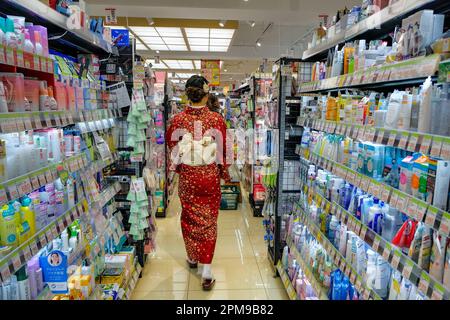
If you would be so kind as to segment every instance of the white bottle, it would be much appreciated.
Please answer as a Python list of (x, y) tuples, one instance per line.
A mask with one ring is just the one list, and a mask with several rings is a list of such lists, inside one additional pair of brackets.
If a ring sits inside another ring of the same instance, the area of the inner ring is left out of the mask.
[(77, 248), (77, 238), (76, 236), (72, 236), (71, 238), (70, 236), (69, 243), (69, 247), (73, 250), (71, 251), (75, 251)]
[(7, 113), (8, 111), (8, 107), (7, 102), (5, 89), (2, 81), (0, 81), (0, 113)]
[(41, 35), (40, 32), (36, 31), (34, 31), (35, 47), (35, 52), (37, 55), (42, 56), (43, 54), (43, 48), (41, 44), (40, 35)]
[(62, 245), (62, 251), (64, 252), (68, 252), (69, 250), (69, 237), (66, 228), (66, 230), (63, 231), (61, 235)]
[(27, 29), (25, 32), (25, 39), (23, 49), (26, 52), (30, 53), (34, 53), (35, 52), (35, 48), (32, 42), (31, 41), (30, 35)]

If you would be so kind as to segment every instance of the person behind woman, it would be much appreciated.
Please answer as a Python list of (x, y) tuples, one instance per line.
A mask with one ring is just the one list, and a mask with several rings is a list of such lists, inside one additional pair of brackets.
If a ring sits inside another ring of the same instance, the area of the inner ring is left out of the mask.
[(220, 113), (218, 114), (222, 114), (221, 110), (220, 103), (216, 95), (210, 94), (209, 95), (207, 103), (207, 107), (208, 107), (210, 111)]
[[(172, 168), (179, 173), (179, 197), (182, 205), (181, 222), (181, 228), (187, 254), (187, 262), (190, 268), (197, 268), (199, 262), (203, 264), (202, 279), (202, 286), (204, 290), (211, 290), (215, 283), (211, 269), (211, 265), (215, 249), (217, 234), (217, 220), (220, 206), (221, 194), (220, 179), (229, 181), (228, 166), (225, 162), (226, 138), (226, 127), (223, 117), (215, 112), (211, 112), (206, 105), (210, 96), (208, 93), (209, 89), (207, 80), (200, 76), (193, 76), (186, 83), (186, 94), (189, 100), (189, 104), (184, 111), (174, 116), (166, 134), (166, 139), (173, 164)], [(187, 140), (195, 146), (195, 141), (204, 140), (205, 136), (211, 135), (216, 137), (216, 153), (213, 157), (213, 162), (205, 165), (192, 165), (183, 163), (181, 153), (192, 149), (190, 144), (185, 145)]]

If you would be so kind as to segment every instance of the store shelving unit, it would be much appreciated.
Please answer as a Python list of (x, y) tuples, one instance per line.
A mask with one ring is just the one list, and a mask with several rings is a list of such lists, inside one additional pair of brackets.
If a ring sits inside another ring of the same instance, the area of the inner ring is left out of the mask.
[(446, 1), (423, 0), (399, 0), (392, 5), (380, 10), (371, 16), (361, 21), (348, 29), (339, 32), (326, 39), (314, 47), (310, 48), (303, 53), (302, 60), (313, 61), (326, 58), (326, 55), (329, 49), (341, 44), (346, 41), (368, 38), (369, 39), (378, 39), (384, 37), (394, 29), (395, 25), (399, 24), (403, 18), (420, 10), (431, 8), (435, 8), (438, 2), (444, 2)]
[(52, 9), (42, 2), (38, 0), (7, 0), (2, 2), (0, 13), (23, 16), (27, 17), (27, 20), (38, 25), (43, 25), (47, 27), (49, 32), (49, 36), (53, 36), (64, 35), (56, 40), (52, 47), (61, 52), (72, 54), (74, 49), (81, 53), (92, 53), (102, 55), (117, 54), (117, 49), (99, 36), (88, 30), (74, 29), (70, 29), (67, 22), (69, 18)]

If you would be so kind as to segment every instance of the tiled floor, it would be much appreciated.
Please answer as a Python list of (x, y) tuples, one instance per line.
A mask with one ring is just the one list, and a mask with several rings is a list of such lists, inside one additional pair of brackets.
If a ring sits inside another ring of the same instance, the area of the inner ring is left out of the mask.
[(220, 211), (218, 226), (218, 238), (212, 268), (216, 281), (215, 289), (207, 293), (201, 289), (200, 278), (196, 270), (189, 270), (185, 261), (186, 254), (180, 228), (180, 217), (181, 209), (178, 197), (175, 194), (169, 206), (167, 218), (157, 219), (158, 232), (157, 237), (158, 251), (149, 258), (143, 272), (143, 277), (139, 280), (133, 295), (133, 299), (180, 299), (202, 300), (211, 299), (246, 299), (255, 300), (278, 299), (288, 299), (280, 278), (274, 278), (273, 270), (267, 258), (267, 247), (263, 239), (264, 232), (262, 224), (262, 218), (254, 218), (247, 200), (243, 198), (243, 202), (236, 211)]

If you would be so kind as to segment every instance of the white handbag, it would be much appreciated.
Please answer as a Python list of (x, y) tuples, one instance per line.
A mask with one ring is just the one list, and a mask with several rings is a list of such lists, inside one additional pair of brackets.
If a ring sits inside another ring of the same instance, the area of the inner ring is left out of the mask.
[(202, 166), (212, 164), (216, 159), (217, 148), (217, 144), (213, 141), (211, 137), (203, 137), (201, 140), (197, 141), (194, 140), (191, 133), (185, 134), (180, 142), (178, 142), (178, 152), (174, 160), (174, 164), (184, 164), (192, 166)]

